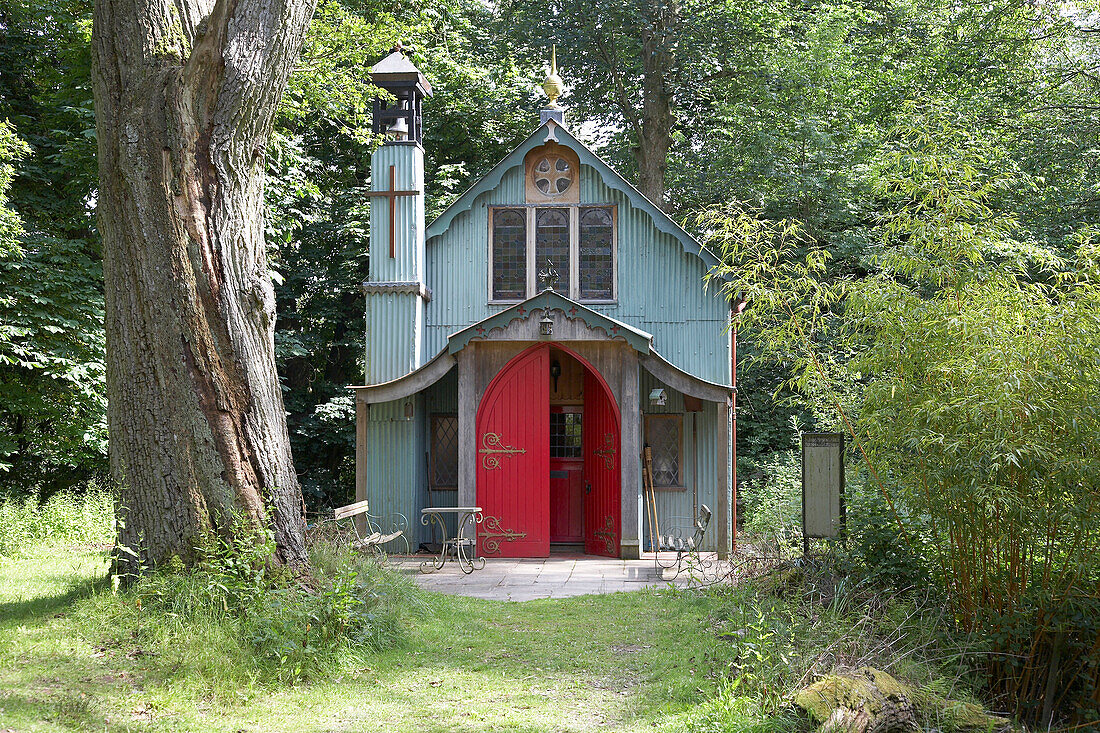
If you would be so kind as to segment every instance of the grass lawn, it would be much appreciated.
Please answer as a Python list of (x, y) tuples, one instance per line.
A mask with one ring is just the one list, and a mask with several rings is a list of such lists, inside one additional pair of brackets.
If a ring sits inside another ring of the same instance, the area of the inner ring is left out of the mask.
[[(202, 640), (183, 653), (141, 628), (142, 609), (124, 595), (115, 596), (105, 578), (107, 562), (104, 552), (73, 549), (43, 552), (22, 559), (0, 560), (0, 731), (52, 731), (57, 730), (140, 731), (457, 731), (682, 730), (697, 708), (711, 704), (727, 685), (736, 647), (718, 637), (709, 622), (720, 602), (711, 595), (645, 590), (634, 593), (515, 603), (437, 596), (428, 597), (429, 610), (410, 625), (402, 641), (386, 651), (345, 655), (327, 678), (293, 685), (258, 678), (218, 680), (218, 668), (239, 669), (242, 660), (216, 658), (222, 641), (212, 637), (206, 645), (211, 655), (197, 675), (194, 655), (201, 652)], [(158, 614), (150, 623), (170, 623)]]

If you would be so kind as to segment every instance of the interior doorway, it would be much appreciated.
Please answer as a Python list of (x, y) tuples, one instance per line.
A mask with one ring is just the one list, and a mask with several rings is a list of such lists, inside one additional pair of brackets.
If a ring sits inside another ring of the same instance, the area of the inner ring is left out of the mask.
[(549, 374), (550, 379), (549, 402), (550, 454), (549, 471), (550, 493), (550, 541), (553, 549), (583, 551), (585, 522), (584, 459), (583, 442), (585, 367), (569, 353), (551, 346)]

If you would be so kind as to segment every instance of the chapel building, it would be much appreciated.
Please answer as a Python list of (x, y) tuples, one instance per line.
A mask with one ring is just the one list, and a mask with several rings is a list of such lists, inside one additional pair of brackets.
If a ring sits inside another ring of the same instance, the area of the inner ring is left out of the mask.
[[(440, 539), (418, 521), (425, 506), (481, 506), (485, 520), (474, 527), (477, 554), (488, 557), (542, 557), (557, 549), (631, 559), (650, 549), (650, 522), (655, 513), (664, 526), (689, 526), (703, 504), (714, 510), (704, 549), (729, 554), (734, 538), (734, 502), (731, 488), (733, 376), (729, 303), (703, 279), (717, 258), (574, 136), (554, 98), (561, 92), (555, 68), (546, 85), (551, 102), (533, 133), (429, 225), (425, 221), (423, 103), (432, 94), (429, 82), (398, 49), (371, 69), (375, 84), (389, 91), (397, 101), (375, 103), (373, 126), (387, 140), (371, 158), (370, 276), (362, 286), (366, 301), (365, 385), (356, 386), (356, 501), (368, 500), (372, 514), (407, 516), (412, 547)], [(654, 499), (643, 504), (643, 449), (649, 445)]]

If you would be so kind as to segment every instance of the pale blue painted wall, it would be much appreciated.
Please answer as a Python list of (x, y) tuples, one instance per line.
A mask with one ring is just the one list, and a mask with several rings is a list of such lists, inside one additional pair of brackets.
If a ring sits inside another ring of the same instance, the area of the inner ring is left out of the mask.
[[(369, 502), (370, 514), (385, 517), (400, 514), (407, 518), (411, 549), (415, 552), (421, 536), (420, 511), (426, 504), (426, 426), (423, 396), (418, 394), (402, 400), (370, 405), (367, 426), (366, 462), (368, 478), (365, 497)], [(396, 542), (385, 549), (390, 552), (405, 552), (404, 543)], [(412, 418), (407, 417), (406, 402), (411, 406)]]
[[(729, 305), (712, 291), (704, 293), (703, 280), (707, 267), (701, 258), (687, 251), (675, 237), (654, 227), (648, 214), (632, 206), (627, 194), (604, 185), (594, 167), (581, 165), (581, 204), (615, 204), (618, 208), (618, 303), (609, 305), (592, 305), (593, 309), (653, 334), (655, 350), (678, 367), (708, 381), (730, 384), (729, 338), (725, 331)], [(488, 305), (488, 207), (525, 202), (523, 167), (519, 164), (505, 173), (498, 187), (477, 197), (470, 209), (456, 215), (445, 233), (427, 241), (426, 278), (433, 295), (425, 310), (424, 353), (428, 359), (445, 347), (447, 336), (508, 306)]]
[[(398, 197), (395, 201), (394, 234), (394, 257), (390, 258), (389, 239), (390, 226), (388, 200), (382, 197), (372, 199), (371, 215), (369, 283), (424, 282), (424, 174), (423, 149), (415, 143), (387, 143), (374, 152), (371, 163), (373, 191), (390, 191), (389, 168), (394, 166), (396, 190), (419, 191), (419, 195)], [(365, 359), (365, 384), (375, 384), (396, 379), (420, 367), (424, 362), (423, 326), (424, 318), (423, 302), (415, 293), (366, 293), (365, 300), (366, 344)]]
[[(682, 491), (655, 491), (657, 514), (661, 532), (666, 535), (676, 526), (682, 527), (685, 535), (689, 535), (693, 522), (693, 490), (697, 491), (698, 503), (707, 505), (713, 512), (711, 523), (704, 538), (703, 550), (718, 551), (720, 494), (729, 492), (728, 477), (729, 462), (720, 460), (722, 455), (728, 456), (729, 436), (725, 406), (717, 403), (702, 402), (703, 411), (695, 413), (685, 413), (682, 395), (642, 369), (639, 376), (640, 386), (640, 409), (643, 415), (652, 414), (679, 414), (683, 416), (683, 428), (681, 454)], [(665, 388), (668, 397), (665, 406), (652, 405), (648, 398), (651, 390), (658, 387)], [(642, 541), (644, 551), (650, 551), (648, 510), (643, 504), (642, 519)], [(694, 437), (698, 442), (698, 447), (693, 442), (692, 420), (697, 421)]]

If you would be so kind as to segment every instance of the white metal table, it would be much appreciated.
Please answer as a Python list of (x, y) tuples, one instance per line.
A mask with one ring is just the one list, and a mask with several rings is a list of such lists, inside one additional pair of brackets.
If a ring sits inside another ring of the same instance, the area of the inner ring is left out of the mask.
[[(421, 563), (420, 570), (424, 573), (431, 573), (442, 568), (452, 553), (463, 572), (468, 574), (477, 569), (484, 569), (486, 560), (481, 557), (471, 558), (470, 553), (474, 546), (474, 540), (464, 536), (464, 530), (468, 524), (474, 527), (483, 521), (482, 508), (475, 506), (470, 507), (431, 507), (422, 509), (421, 525), (429, 526), (433, 523), (439, 527), (443, 539), (439, 556)], [(457, 527), (453, 538), (448, 538), (445, 517), (448, 513), (457, 517)]]

